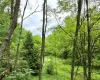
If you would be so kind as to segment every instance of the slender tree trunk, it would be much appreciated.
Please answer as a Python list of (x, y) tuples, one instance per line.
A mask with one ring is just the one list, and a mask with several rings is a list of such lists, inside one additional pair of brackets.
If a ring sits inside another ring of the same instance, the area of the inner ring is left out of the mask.
[(14, 8), (14, 12), (11, 24), (9, 30), (8, 29), (7, 35), (4, 40), (0, 48), (0, 60), (1, 58), (3, 53), (10, 40), (13, 33), (17, 25), (17, 21), (19, 8), (20, 4), (20, 0), (16, 0), (15, 7)]
[(22, 33), (23, 19), (24, 21), (23, 17), (24, 18), (25, 11), (27, 6), (28, 0), (26, 0), (26, 2), (23, 12), (21, 20), (21, 29), (20, 30), (18, 43), (17, 48), (15, 60), (14, 70), (15, 69), (16, 71), (18, 57), (19, 55), (19, 53), (20, 41)]
[(73, 50), (73, 54), (72, 59), (73, 57), (72, 61), (72, 65), (71, 74), (71, 80), (74, 80), (74, 72), (75, 60), (76, 48), (78, 36), (78, 32), (80, 27), (80, 18), (82, 5), (82, 0), (79, 0), (78, 3), (78, 8), (77, 17), (77, 21), (76, 30), (74, 38)]
[(87, 67), (85, 66), (87, 66), (86, 62), (86, 58), (85, 47), (85, 33), (86, 32), (82, 33), (80, 38), (81, 42), (81, 48), (82, 58), (83, 68), (83, 72), (84, 80), (88, 79), (87, 78), (87, 74), (86, 71)]
[(88, 31), (87, 29), (88, 33), (88, 79), (86, 80), (91, 80), (91, 54), (92, 56), (90, 48), (92, 46), (90, 45), (91, 41), (90, 36), (91, 38), (90, 33), (90, 27), (89, 22), (90, 24), (89, 19), (89, 13), (88, 4), (88, 0), (86, 0), (86, 4), (87, 12), (87, 27)]
[(40, 63), (39, 76), (39, 80), (42, 80), (42, 70), (44, 58), (45, 48), (45, 34), (46, 30), (45, 32), (46, 28), (46, 24), (45, 26), (46, 19), (45, 21), (46, 10), (46, 6), (47, 0), (44, 0), (43, 7), (43, 19), (42, 32), (42, 43), (41, 50), (40, 59)]
[(14, 9), (14, 0), (11, 0), (11, 21), (13, 19), (13, 15)]
[[(6, 49), (7, 57), (7, 69), (9, 73), (10, 70), (10, 41), (9, 39), (8, 44)], [(14, 0), (11, 0), (11, 16), (10, 14), (11, 18), (11, 23), (13, 18), (13, 14), (14, 10), (13, 12), (14, 8)]]
[(88, 79), (87, 78), (87, 68), (86, 59), (85, 46), (85, 33), (84, 31), (83, 42), (83, 69), (84, 73), (83, 71), (84, 76), (84, 80)]

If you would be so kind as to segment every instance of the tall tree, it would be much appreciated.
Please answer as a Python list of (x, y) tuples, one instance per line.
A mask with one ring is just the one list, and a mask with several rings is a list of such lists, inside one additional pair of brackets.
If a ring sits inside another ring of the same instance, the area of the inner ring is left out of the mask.
[(73, 54), (72, 59), (73, 57), (72, 61), (72, 65), (71, 74), (71, 80), (74, 80), (74, 72), (75, 60), (75, 55), (77, 51), (76, 48), (78, 37), (78, 32), (80, 28), (80, 18), (82, 5), (82, 0), (78, 0), (78, 5), (77, 18), (76, 30), (74, 38), (73, 49)]
[[(44, 52), (45, 53), (45, 33), (46, 33), (46, 26), (48, 25), (46, 24), (47, 21), (46, 21), (47, 19), (46, 19), (48, 17), (46, 16), (46, 5), (47, 5), (47, 0), (44, 0), (44, 3), (43, 4), (42, 46), (41, 46), (41, 54), (40, 54), (40, 70), (39, 70), (39, 80), (42, 80), (42, 67), (43, 67)], [(45, 19), (46, 19), (46, 20)]]
[(10, 27), (7, 33), (7, 35), (4, 40), (0, 48), (0, 60), (1, 58), (3, 53), (10, 40), (13, 33), (17, 25), (17, 21), (19, 8), (20, 4), (20, 0), (16, 0), (16, 3), (15, 3), (13, 16)]
[(18, 43), (17, 48), (15, 61), (15, 65), (14, 66), (16, 67), (14, 67), (16, 71), (17, 61), (19, 53), (20, 41), (22, 34), (22, 30), (23, 22), (24, 18), (23, 20), (25, 12), (27, 6), (28, 0), (26, 0), (26, 2), (23, 12), (21, 20), (21, 26), (20, 30)]
[(38, 53), (35, 52), (34, 47), (33, 37), (31, 32), (27, 32), (26, 37), (24, 43), (24, 47), (25, 51), (24, 54), (25, 52), (25, 57), (28, 63), (29, 67), (29, 68), (33, 70), (33, 75), (38, 75), (39, 73), (39, 67), (40, 69), (39, 62), (39, 57)]
[(91, 42), (90, 29), (91, 29), (89, 23), (90, 23), (89, 18), (89, 11), (88, 4), (88, 0), (86, 0), (86, 4), (87, 12), (87, 26), (88, 38), (88, 79), (86, 80), (91, 80), (91, 56), (92, 56), (90, 48), (91, 46), (91, 44), (90, 46)]

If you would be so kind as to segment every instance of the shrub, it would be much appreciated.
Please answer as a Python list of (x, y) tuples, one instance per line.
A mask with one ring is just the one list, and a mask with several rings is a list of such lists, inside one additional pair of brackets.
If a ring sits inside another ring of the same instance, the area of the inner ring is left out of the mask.
[(28, 32), (26, 35), (26, 36), (25, 40), (23, 44), (25, 53), (25, 59), (26, 59), (30, 69), (34, 70), (33, 71), (32, 75), (35, 76), (33, 75), (38, 75), (39, 73), (40, 66), (39, 65), (39, 53), (38, 53), (34, 50), (34, 46), (33, 37), (31, 32)]
[(10, 75), (5, 77), (4, 80), (31, 80), (32, 74), (31, 76), (32, 70), (30, 69), (31, 70), (27, 69), (23, 69), (22, 73), (21, 71), (19, 72), (15, 72), (17, 71), (12, 72)]
[(54, 66), (51, 62), (48, 66), (47, 64), (47, 69), (46, 70), (47, 74), (52, 75), (54, 74)]
[(70, 51), (66, 50), (65, 49), (62, 53), (61, 55), (60, 53), (60, 57), (64, 59), (67, 59), (69, 57), (70, 53)]
[(67, 64), (71, 65), (72, 63), (72, 59), (70, 58), (66, 59), (63, 61), (63, 64)]

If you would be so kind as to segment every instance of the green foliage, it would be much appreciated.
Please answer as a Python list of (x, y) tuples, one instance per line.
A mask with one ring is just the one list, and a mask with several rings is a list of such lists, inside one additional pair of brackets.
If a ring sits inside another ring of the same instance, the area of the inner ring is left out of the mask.
[(34, 52), (38, 53), (38, 55), (41, 51), (41, 47), (42, 41), (40, 40), (42, 40), (40, 36), (36, 35), (34, 37), (33, 35), (34, 47)]
[(33, 73), (31, 74), (36, 75), (39, 73), (39, 54), (34, 51), (34, 46), (32, 34), (31, 32), (27, 32), (26, 37), (24, 43), (24, 47), (25, 51), (24, 54), (25, 52), (25, 57), (27, 61), (29, 66), (33, 71)]
[(61, 58), (66, 59), (69, 57), (71, 56), (69, 56), (70, 52), (71, 51), (64, 50), (60, 56)]
[[(57, 26), (56, 29), (53, 30), (52, 34), (47, 37), (46, 40), (46, 52), (59, 57), (62, 55), (64, 55), (62, 54), (66, 51), (68, 51), (69, 54), (72, 50), (72, 48), (73, 44), (72, 46), (73, 40), (73, 35), (75, 28), (75, 19), (73, 19), (69, 17), (65, 19), (66, 24), (65, 25), (64, 27), (63, 25), (61, 29), (60, 26)], [(64, 32), (62, 29), (62, 28), (65, 30)], [(73, 24), (72, 22), (73, 20)], [(70, 28), (71, 27), (73, 28)]]
[(27, 32), (24, 44), (24, 48), (28, 50), (30, 53), (28, 54), (31, 54), (31, 52), (33, 49), (33, 45), (34, 45), (33, 41), (32, 34), (31, 32)]
[(8, 28), (9, 28), (10, 22), (10, 18), (8, 14), (4, 13), (2, 14), (0, 14), (0, 40), (2, 44), (2, 40), (3, 41), (5, 36), (6, 36)]
[(92, 65), (94, 69), (99, 69), (100, 67), (100, 54), (98, 53), (96, 53), (96, 57), (94, 58), (92, 63), (94, 64)]
[[(62, 60), (61, 58), (56, 58), (56, 62), (55, 59), (55, 57), (53, 56), (49, 56), (45, 57), (45, 59), (44, 64), (45, 62), (45, 64), (43, 68), (43, 80), (66, 80), (66, 79), (70, 80), (70, 76), (71, 64), (70, 66), (67, 62), (66, 65), (64, 62), (68, 60), (64, 59), (66, 60)], [(84, 80), (83, 75), (83, 68), (84, 67), (80, 66), (76, 77), (76, 80)], [(50, 64), (53, 64), (54, 68), (54, 71), (55, 69), (56, 73), (52, 75), (47, 74), (46, 70), (48, 65)], [(92, 76), (93, 80), (99, 80), (100, 78), (100, 70), (99, 69), (94, 71), (93, 69)], [(33, 79), (31, 80), (38, 80), (38, 77), (33, 77)], [(75, 66), (75, 72), (77, 70), (77, 66)], [(53, 60), (51, 61), (51, 58)], [(52, 62), (53, 62), (54, 63), (50, 63)], [(69, 59), (68, 61), (70, 61)]]
[[(72, 15), (66, 17), (62, 26), (57, 25), (50, 35), (46, 37), (46, 47), (45, 45), (46, 50), (46, 54), (43, 70), (43, 80), (66, 80), (66, 79), (70, 80), (70, 74), (72, 57), (73, 41), (75, 33), (76, 25), (76, 16), (75, 16), (77, 9), (76, 10), (77, 4), (74, 2), (78, 0), (58, 0), (58, 6), (59, 12), (65, 11), (73, 13), (74, 11), (74, 14), (70, 14)], [(42, 41), (41, 37), (37, 35), (33, 36), (32, 37), (32, 33), (23, 29), (22, 28), (22, 33), (20, 43), (19, 55), (18, 62), (17, 67), (18, 65), (18, 70), (15, 72), (13, 72), (4, 79), (5, 80), (32, 80), (33, 77), (34, 80), (38, 80), (37, 76), (32, 77), (31, 75), (38, 75), (39, 71), (39, 58), (41, 51), (41, 45)], [(91, 52), (93, 52), (92, 57), (92, 66), (93, 70), (92, 74), (93, 80), (100, 80), (100, 69), (99, 71), (100, 65), (100, 25), (99, 20), (100, 14), (98, 11), (96, 6), (94, 6), (89, 8), (90, 20), (90, 25), (91, 23), (95, 23), (94, 24), (93, 26), (89, 25), (91, 26), (91, 33), (90, 31), (91, 37), (91, 42), (90, 40), (91, 46)], [(77, 75), (76, 80), (81, 80), (83, 76), (83, 70), (81, 66), (78, 65), (81, 65), (82, 65), (82, 48), (81, 41), (83, 41), (84, 40), (79, 37), (85, 37), (85, 48), (84, 53), (86, 56), (86, 63), (87, 61), (87, 51), (88, 47), (87, 42), (88, 41), (87, 28), (86, 18), (84, 16), (82, 11), (81, 20), (81, 26), (79, 30), (78, 41), (77, 39), (77, 44), (76, 49), (77, 47), (77, 51), (75, 55), (76, 59), (75, 60), (75, 72), (77, 68), (77, 66), (79, 66), (80, 67)], [(1, 45), (3, 41), (11, 22), (10, 21), (10, 3), (9, 5), (10, 1), (8, 0), (0, 0), (0, 45)], [(16, 55), (16, 48), (19, 42), (18, 38), (19, 39), (20, 26), (18, 23), (18, 25), (12, 36), (10, 47), (10, 61), (13, 66)], [(8, 55), (4, 54), (2, 59), (0, 63), (0, 73), (2, 73), (5, 69), (7, 66), (7, 59), (6, 61), (7, 56)], [(48, 56), (50, 55), (54, 55), (52, 57)]]
[(76, 12), (77, 4), (75, 2), (78, 0), (76, 0), (73, 2), (74, 1), (68, 0), (58, 0), (58, 7), (60, 8), (60, 12), (66, 11), (69, 12)]
[[(10, 6), (10, 1), (8, 0), (0, 0), (0, 14), (4, 13), (5, 9)], [(8, 11), (9, 13), (9, 8)], [(7, 10), (6, 11), (7, 13)]]
[(63, 63), (64, 64), (66, 64), (71, 65), (72, 63), (72, 59), (70, 58), (68, 58), (64, 60)]
[(8, 76), (3, 79), (5, 80), (33, 80), (31, 79), (32, 75), (31, 77), (32, 70), (27, 69), (23, 69), (23, 71), (15, 72), (12, 73)]
[(51, 63), (50, 62), (47, 66), (46, 72), (48, 73), (46, 74), (53, 75), (54, 73), (54, 65)]

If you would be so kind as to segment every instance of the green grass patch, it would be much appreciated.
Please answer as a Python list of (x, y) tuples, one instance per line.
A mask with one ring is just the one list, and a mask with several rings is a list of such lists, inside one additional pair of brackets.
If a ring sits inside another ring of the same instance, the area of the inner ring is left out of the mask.
[[(53, 56), (47, 56), (49, 57), (45, 57), (45, 60), (43, 70), (43, 77), (42, 75), (43, 80), (70, 80), (71, 66), (71, 65), (66, 64), (69, 62), (65, 63), (66, 61), (64, 58), (63, 60), (61, 59), (56, 57), (56, 58)], [(77, 73), (76, 80), (84, 80), (83, 75), (83, 70), (82, 65), (81, 67), (80, 65)], [(51, 64), (54, 66), (54, 74), (52, 75), (47, 74), (46, 70), (48, 65)], [(93, 80), (100, 80), (100, 74), (96, 73), (98, 74), (94, 74), (97, 72), (97, 70), (93, 70), (94, 73), (92, 73), (92, 76)], [(38, 77), (33, 77), (33, 79), (31, 80), (38, 80)], [(75, 73), (77, 69), (77, 66), (75, 66)]]

